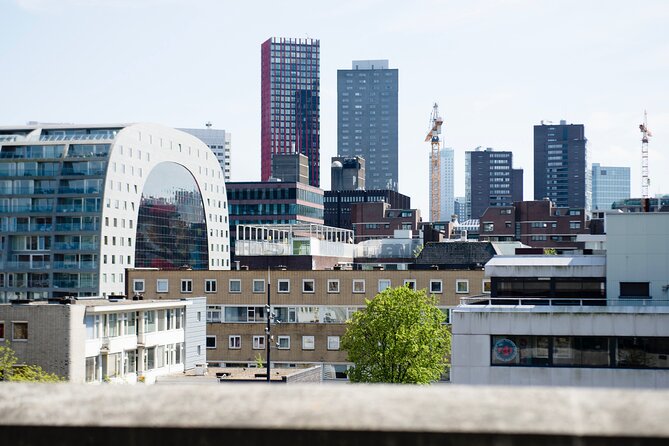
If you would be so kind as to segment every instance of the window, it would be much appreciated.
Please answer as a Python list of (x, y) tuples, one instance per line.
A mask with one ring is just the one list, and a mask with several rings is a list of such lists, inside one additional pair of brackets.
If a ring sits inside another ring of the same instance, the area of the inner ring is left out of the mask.
[(205, 279), (205, 292), (208, 293), (215, 293), (217, 290), (217, 283), (216, 279)]
[(182, 279), (181, 282), (181, 292), (184, 293), (192, 293), (193, 289), (192, 288), (192, 279)]
[(486, 294), (490, 294), (491, 292), (491, 283), (490, 279), (483, 279), (482, 282), (482, 293)]
[(456, 282), (456, 293), (459, 293), (464, 294), (469, 293), (469, 281), (465, 279), (457, 279)]
[(340, 337), (338, 336), (328, 336), (327, 339), (327, 350), (339, 350), (340, 342)]
[(620, 298), (650, 298), (649, 287), (649, 282), (620, 282)]
[(229, 349), (240, 349), (241, 347), (241, 336), (239, 335), (230, 335), (229, 338)]
[(133, 282), (133, 292), (136, 293), (141, 293), (145, 292), (145, 281), (142, 279), (134, 279)]
[(5, 336), (5, 327), (4, 322), (0, 321), (0, 340), (4, 340)]
[(260, 336), (256, 335), (257, 336), (253, 336), (253, 344), (252, 348), (258, 350), (264, 350), (265, 348), (265, 341), (266, 337), (263, 335)]
[(416, 290), (416, 280), (412, 279), (405, 279), (403, 283), (404, 285), (405, 286), (412, 290)]
[(430, 280), (430, 293), (442, 293), (443, 285), (443, 284), (442, 280)]
[(337, 279), (329, 279), (328, 282), (328, 293), (339, 293), (340, 291), (340, 281)]
[(314, 293), (315, 291), (315, 283), (313, 279), (303, 279), (302, 284), (302, 292), (305, 293)]
[(483, 225), (483, 231), (486, 232), (493, 232), (494, 230), (494, 223), (490, 222), (484, 222)]
[(28, 322), (13, 322), (12, 341), (28, 341)]
[(353, 279), (352, 286), (353, 293), (365, 293), (365, 280), (363, 279)]
[(229, 292), (232, 293), (240, 293), (241, 291), (241, 280), (239, 279), (230, 279), (229, 282)]
[(290, 349), (290, 336), (278, 336), (277, 341), (277, 346), (281, 351), (281, 349), (286, 350)]
[(167, 293), (169, 288), (169, 284), (168, 279), (157, 279), (156, 284), (156, 292), (161, 293)]
[(254, 279), (253, 282), (253, 293), (264, 293), (265, 291), (265, 283), (264, 279)]
[(315, 348), (315, 341), (314, 336), (302, 336), (302, 349), (305, 350), (314, 350)]
[(207, 318), (206, 322), (211, 323), (218, 323), (222, 322), (222, 306), (218, 305), (207, 305)]
[(378, 280), (378, 292), (382, 292), (383, 291), (391, 286), (391, 281), (388, 279), (382, 279)]
[(278, 293), (289, 293), (290, 291), (290, 280), (288, 279), (279, 279), (277, 282), (277, 289)]
[(500, 214), (505, 215), (510, 215), (512, 210), (510, 209), (501, 209), (500, 212)]
[(216, 347), (216, 336), (214, 335), (207, 335), (206, 338), (206, 348), (209, 349), (215, 349)]
[(572, 221), (571, 223), (570, 221), (570, 229), (580, 229), (581, 227), (581, 222), (576, 221)]

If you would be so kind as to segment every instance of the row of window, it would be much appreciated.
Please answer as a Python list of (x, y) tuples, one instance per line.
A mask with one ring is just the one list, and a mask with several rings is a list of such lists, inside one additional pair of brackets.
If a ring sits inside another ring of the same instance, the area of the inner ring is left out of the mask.
[(86, 334), (87, 339), (95, 339), (103, 337), (113, 337), (131, 335), (136, 335), (139, 331), (139, 326), (140, 318), (143, 318), (143, 333), (172, 330), (184, 328), (184, 319), (185, 313), (182, 308), (172, 308), (174, 309), (156, 310), (152, 310), (144, 311), (142, 315), (138, 312), (112, 313), (100, 315), (89, 315), (85, 316)]
[(628, 368), (665, 369), (669, 368), (669, 338), (665, 337), (561, 336), (498, 335), (491, 337), (491, 365), (496, 366), (580, 367), (591, 368)]
[[(276, 336), (276, 342), (275, 346), (280, 350), (291, 350), (291, 336), (283, 335)], [(315, 336), (301, 336), (301, 350), (315, 350), (316, 346)], [(252, 349), (257, 350), (264, 350), (266, 347), (266, 335), (254, 335), (252, 338)], [(228, 335), (228, 349), (237, 350), (242, 348), (242, 335)], [(327, 336), (326, 346), (327, 350), (336, 351), (340, 349), (340, 336)], [(214, 335), (208, 335), (206, 341), (207, 349), (217, 349), (217, 337)]]
[(106, 361), (102, 361), (100, 356), (86, 358), (86, 382), (93, 382), (116, 377), (121, 377), (128, 374), (138, 372), (137, 365), (139, 361), (143, 361), (144, 367), (144, 371), (149, 371), (168, 366), (182, 364), (184, 359), (184, 343), (176, 343), (145, 348), (142, 359), (138, 350), (131, 350), (115, 353), (111, 353), (107, 355)]
[[(459, 294), (468, 294), (470, 288), (468, 279), (455, 279), (455, 292)], [(310, 294), (316, 292), (316, 279), (302, 279), (301, 292)], [(429, 292), (439, 294), (444, 292), (443, 279), (430, 279), (429, 284)], [(228, 293), (242, 293), (242, 279), (228, 279)], [(277, 279), (277, 293), (291, 293), (291, 279)], [(352, 279), (352, 293), (366, 293), (366, 279)], [(252, 279), (252, 293), (266, 293), (265, 279)], [(340, 293), (340, 279), (327, 279), (327, 293), (335, 294)], [(156, 279), (156, 293), (169, 293), (169, 279)], [(180, 279), (180, 293), (193, 293), (193, 279)], [(133, 279), (133, 293), (146, 293), (145, 279)], [(204, 288), (206, 293), (216, 293), (218, 288), (216, 279), (205, 279)], [(377, 289), (380, 293), (391, 286), (391, 279), (379, 279), (377, 283)], [(490, 293), (490, 279), (483, 279), (481, 287), (482, 293)], [(405, 279), (403, 285), (415, 290), (418, 282), (414, 279)]]

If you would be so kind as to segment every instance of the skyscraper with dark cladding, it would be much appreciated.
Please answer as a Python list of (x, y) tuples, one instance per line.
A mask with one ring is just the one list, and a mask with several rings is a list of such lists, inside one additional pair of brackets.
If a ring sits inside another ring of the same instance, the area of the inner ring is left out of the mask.
[(584, 134), (584, 124), (568, 124), (563, 119), (559, 125), (550, 123), (543, 123), (534, 127), (534, 200), (548, 198), (555, 203), (557, 207), (582, 208), (591, 210), (591, 173), (587, 165), (587, 140)]
[(319, 76), (320, 40), (312, 39), (277, 38), (273, 37), (261, 44), (261, 179), (266, 182), (272, 175), (272, 155), (297, 152), (304, 154), (309, 160), (309, 185), (320, 187), (320, 164), (319, 160), (320, 138), (319, 98), (320, 94)]
[(371, 189), (383, 189), (398, 190), (398, 75), (398, 69), (389, 69), (389, 60), (364, 60), (352, 62), (352, 69), (343, 69), (337, 71), (337, 113), (338, 117), (337, 128), (337, 152), (339, 156), (349, 157), (360, 156), (366, 160), (366, 188)]

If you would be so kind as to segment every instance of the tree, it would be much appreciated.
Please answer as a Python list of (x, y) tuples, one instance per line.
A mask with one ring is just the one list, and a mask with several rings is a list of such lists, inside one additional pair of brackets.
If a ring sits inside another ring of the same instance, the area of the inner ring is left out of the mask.
[(56, 374), (45, 372), (40, 366), (30, 365), (17, 365), (17, 358), (15, 353), (11, 347), (7, 345), (6, 346), (0, 345), (0, 381), (36, 382), (60, 382), (64, 380)]
[(342, 340), (342, 348), (347, 350), (349, 360), (355, 364), (348, 372), (348, 377), (352, 382), (385, 383), (408, 383), (425, 384), (438, 380), (447, 365), (446, 357), (450, 352), (451, 334), (444, 324), (445, 316), (437, 306), (437, 298), (426, 294), (424, 290), (416, 291), (404, 286), (396, 288), (388, 288), (370, 300), (366, 300), (366, 310), (356, 312), (348, 323), (347, 330)]

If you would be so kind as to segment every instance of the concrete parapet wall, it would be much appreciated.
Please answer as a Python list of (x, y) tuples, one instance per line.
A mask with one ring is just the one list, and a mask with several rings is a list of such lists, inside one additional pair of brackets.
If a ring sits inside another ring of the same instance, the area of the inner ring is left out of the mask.
[(453, 386), (323, 385), (267, 386), (241, 384), (234, 386), (172, 386), (168, 393), (162, 386), (90, 386), (66, 384), (36, 385), (7, 383), (0, 386), (0, 434), (3, 444), (49, 446), (80, 444), (139, 446), (196, 444), (201, 446), (234, 443), (285, 445), (371, 445), (394, 444), (447, 445), (603, 445), (607, 444), (626, 445), (665, 444), (669, 438), (669, 427), (665, 415), (669, 410), (669, 391), (643, 391), (560, 388), (478, 387)]

